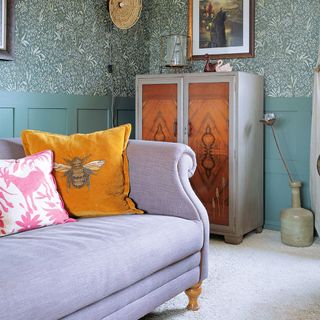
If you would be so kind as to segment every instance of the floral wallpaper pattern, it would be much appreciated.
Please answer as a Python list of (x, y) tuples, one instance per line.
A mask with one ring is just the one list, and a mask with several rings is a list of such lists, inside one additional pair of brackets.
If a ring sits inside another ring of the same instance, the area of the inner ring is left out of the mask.
[[(15, 38), (15, 58), (13, 62), (0, 61), (0, 90), (79, 94), (88, 95), (103, 95), (112, 92), (116, 96), (131, 96), (135, 94), (134, 83), (135, 75), (148, 72), (159, 73), (160, 49), (160, 35), (171, 33), (187, 33), (188, 0), (143, 0), (144, 7), (140, 21), (132, 28), (126, 31), (120, 30), (113, 26), (108, 15), (106, 0), (50, 0), (16, 0), (15, 11), (16, 19)], [(256, 57), (252, 59), (237, 59), (229, 60), (236, 70), (256, 72), (265, 76), (267, 95), (276, 97), (307, 96), (311, 95), (313, 69), (316, 64), (319, 42), (320, 27), (319, 23), (320, 9), (320, 0), (256, 0), (256, 28), (255, 35)], [(200, 61), (193, 64), (193, 71), (199, 71), (203, 69), (204, 62)], [(108, 64), (113, 64), (113, 74), (108, 73)]]
[(111, 27), (110, 49), (111, 53), (113, 69), (113, 92), (114, 96), (133, 96), (135, 93), (135, 76), (138, 74), (148, 73), (150, 64), (150, 41), (149, 14), (152, 10), (151, 1), (143, 1), (143, 8), (140, 20), (133, 27), (128, 30), (121, 30), (112, 25), (111, 21), (109, 20)]
[(110, 61), (110, 53), (109, 49), (110, 41), (109, 25), (106, 20), (108, 15), (106, 1), (76, 0), (15, 0), (15, 58), (13, 62), (0, 61), (0, 90), (17, 91), (60, 93), (92, 95), (96, 94), (103, 95), (110, 92), (112, 79), (106, 68)]
[[(265, 76), (266, 95), (276, 97), (310, 96), (312, 91), (312, 80), (313, 70), (316, 65), (319, 46), (320, 26), (319, 22), (320, 10), (320, 0), (256, 0), (255, 43), (256, 57), (251, 59), (237, 59), (226, 61), (231, 63), (235, 70), (255, 72)], [(149, 23), (151, 31), (150, 46), (150, 72), (159, 72), (159, 40), (162, 33), (177, 32), (187, 33), (187, 22), (188, 0), (173, 0), (161, 1), (153, 0), (153, 8)], [(200, 61), (193, 64), (194, 71), (203, 71), (204, 62)]]

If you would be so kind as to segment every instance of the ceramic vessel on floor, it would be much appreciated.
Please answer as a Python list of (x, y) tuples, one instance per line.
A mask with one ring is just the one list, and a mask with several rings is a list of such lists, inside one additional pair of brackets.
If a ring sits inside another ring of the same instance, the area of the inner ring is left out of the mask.
[(285, 209), (281, 211), (281, 239), (283, 243), (290, 246), (299, 247), (307, 247), (312, 245), (314, 237), (314, 218), (312, 212), (301, 207), (300, 193), (300, 189), (302, 185), (300, 181), (296, 181), (289, 184), (292, 189), (292, 208)]

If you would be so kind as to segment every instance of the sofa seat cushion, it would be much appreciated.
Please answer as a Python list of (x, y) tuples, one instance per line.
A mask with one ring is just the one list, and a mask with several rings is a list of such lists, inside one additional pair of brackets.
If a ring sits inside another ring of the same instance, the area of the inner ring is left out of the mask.
[(156, 272), (199, 251), (203, 245), (203, 228), (201, 222), (166, 216), (145, 215), (141, 216), (132, 215), (82, 219), (75, 223), (34, 230), (0, 239), (0, 254), (1, 258), (0, 271), (0, 319), (25, 319), (26, 315), (31, 319), (53, 319), (60, 318), (123, 289)]

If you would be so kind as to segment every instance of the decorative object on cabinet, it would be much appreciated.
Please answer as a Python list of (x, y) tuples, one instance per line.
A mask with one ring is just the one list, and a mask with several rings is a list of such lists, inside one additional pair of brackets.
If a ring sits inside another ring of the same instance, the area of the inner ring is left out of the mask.
[(13, 60), (13, 54), (14, 22), (14, 0), (0, 0), (0, 60)]
[(274, 125), (277, 120), (276, 115), (272, 113), (266, 113), (261, 121), (263, 123), (271, 128), (274, 140), (281, 159), (289, 179), (289, 185), (292, 190), (292, 208), (283, 209), (280, 214), (281, 226), (281, 239), (284, 244), (296, 247), (306, 247), (312, 245), (314, 236), (314, 218), (311, 211), (301, 208), (300, 189), (303, 184), (299, 181), (294, 181), (293, 177), (286, 162), (282, 152), (275, 132)]
[(112, 21), (118, 28), (123, 29), (128, 29), (135, 25), (139, 19), (141, 14), (142, 8), (142, 0), (109, 0), (109, 8), (110, 16)]
[(217, 0), (219, 1), (208, 0), (204, 6), (201, 0), (189, 0), (189, 35), (191, 39), (192, 46), (189, 47), (189, 56), (195, 59), (203, 59), (204, 54), (208, 53), (215, 58), (237, 58), (254, 57), (254, 24), (255, 0)]
[(195, 174), (191, 180), (192, 185), (208, 212), (212, 233), (223, 235), (226, 242), (237, 244), (241, 242), (245, 234), (253, 230), (261, 232), (263, 224), (263, 127), (258, 123), (263, 115), (263, 78), (257, 75), (241, 72), (231, 72), (227, 73), (201, 73), (161, 75), (141, 75), (136, 77), (136, 135), (138, 139), (185, 143), (189, 145), (196, 153), (198, 166)]
[(206, 63), (204, 68), (204, 72), (216, 72), (216, 69), (217, 63), (214, 63), (210, 62), (210, 56), (207, 54), (206, 53), (204, 57), (206, 61)]
[(190, 69), (190, 62), (187, 55), (188, 42), (188, 36), (181, 34), (168, 34), (170, 35), (165, 35), (161, 37), (160, 50), (160, 62), (161, 60), (160, 69), (161, 74), (163, 69), (164, 68), (168, 68), (172, 69), (176, 72), (177, 71), (181, 71), (181, 69)]
[(223, 60), (218, 60), (216, 68), (216, 72), (230, 72), (234, 69), (233, 68), (230, 64), (231, 63), (223, 64)]

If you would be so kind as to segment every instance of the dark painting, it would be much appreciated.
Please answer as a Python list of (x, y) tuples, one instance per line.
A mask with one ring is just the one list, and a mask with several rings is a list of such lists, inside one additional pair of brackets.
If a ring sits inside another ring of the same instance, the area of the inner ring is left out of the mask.
[(199, 15), (200, 13), (199, 26), (200, 35), (199, 40), (199, 48), (213, 48), (230, 47), (243, 46), (243, 0), (204, 0), (200, 2)]

